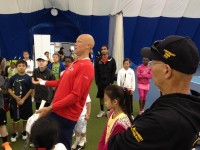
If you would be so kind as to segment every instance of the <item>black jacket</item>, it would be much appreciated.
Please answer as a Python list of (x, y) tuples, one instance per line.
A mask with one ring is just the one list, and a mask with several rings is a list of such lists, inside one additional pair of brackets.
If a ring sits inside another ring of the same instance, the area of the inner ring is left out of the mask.
[(102, 60), (100, 59), (102, 58), (98, 58), (95, 63), (95, 77), (96, 85), (99, 86), (106, 86), (110, 84), (113, 84), (116, 70), (116, 63), (114, 58), (109, 56), (108, 59), (108, 60), (105, 65)]
[(198, 134), (200, 130), (200, 102), (199, 93), (195, 93), (199, 95), (197, 96), (188, 95), (182, 94), (171, 94), (162, 96), (156, 100), (150, 108), (143, 113), (143, 115), (136, 117), (134, 121), (133, 126), (126, 131), (117, 135), (112, 137), (109, 142), (109, 150), (123, 150), (121, 149), (130, 150), (130, 149), (137, 150), (191, 150), (193, 144), (194, 144)]
[[(35, 85), (35, 97), (34, 97), (36, 102), (40, 103), (42, 99), (43, 100), (45, 100), (48, 102), (46, 103), (51, 103), (51, 102), (53, 98), (53, 93), (54, 95), (53, 89), (52, 87), (48, 87), (41, 85)], [(47, 68), (42, 72), (38, 69), (40, 68), (35, 68), (37, 69), (34, 69), (33, 73), (33, 77), (36, 81), (38, 77), (39, 78), (42, 78), (44, 80), (55, 80), (55, 77), (51, 70), (48, 68)]]

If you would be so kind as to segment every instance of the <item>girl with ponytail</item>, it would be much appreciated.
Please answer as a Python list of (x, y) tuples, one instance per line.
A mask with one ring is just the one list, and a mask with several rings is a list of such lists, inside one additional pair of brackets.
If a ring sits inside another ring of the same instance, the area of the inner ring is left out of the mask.
[(107, 86), (104, 92), (104, 101), (107, 108), (110, 109), (110, 112), (108, 120), (106, 127), (105, 127), (101, 138), (98, 145), (98, 150), (107, 150), (108, 148), (108, 142), (110, 138), (111, 137), (118, 133), (125, 131), (127, 128), (131, 126), (133, 119), (132, 121), (130, 106), (130, 98), (128, 89), (120, 87), (121, 86), (115, 85), (111, 85)]

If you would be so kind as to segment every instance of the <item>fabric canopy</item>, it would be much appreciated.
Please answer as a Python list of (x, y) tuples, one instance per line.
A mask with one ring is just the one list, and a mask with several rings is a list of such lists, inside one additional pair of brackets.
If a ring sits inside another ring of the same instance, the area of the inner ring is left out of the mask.
[[(60, 41), (63, 42), (74, 42), (78, 35), (82, 33), (88, 33), (94, 36), (96, 43), (94, 50), (95, 54), (100, 49), (101, 45), (109, 43), (109, 31), (110, 17), (122, 11), (123, 17), (124, 57), (128, 57), (136, 64), (141, 63), (141, 57), (139, 51), (143, 46), (150, 46), (154, 40), (162, 39), (167, 36), (173, 34), (188, 36), (192, 38), (200, 49), (200, 0), (119, 0), (19, 0), (8, 0), (0, 0), (0, 49), (1, 55), (11, 60), (14, 56), (21, 56), (24, 49), (32, 52), (33, 38), (33, 34), (50, 34), (52, 42)], [(52, 7), (58, 9), (58, 16), (52, 16), (50, 12)]]

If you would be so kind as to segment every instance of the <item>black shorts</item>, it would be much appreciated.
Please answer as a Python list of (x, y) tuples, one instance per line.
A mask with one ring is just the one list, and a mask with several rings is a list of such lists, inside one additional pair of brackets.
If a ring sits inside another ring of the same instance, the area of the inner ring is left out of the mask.
[(10, 104), (10, 111), (11, 117), (13, 120), (13, 122), (16, 122), (20, 120), (21, 119), (25, 121), (29, 119), (29, 117), (31, 117), (33, 113), (32, 107), (32, 103), (27, 103), (25, 102), (24, 104), (17, 107), (17, 105), (15, 104)]
[(104, 91), (105, 89), (108, 85), (104, 86), (100, 86), (96, 87), (98, 88), (97, 96), (95, 97), (100, 98), (104, 98)]
[(8, 124), (7, 123), (6, 110), (5, 112), (4, 108), (0, 108), (0, 126)]

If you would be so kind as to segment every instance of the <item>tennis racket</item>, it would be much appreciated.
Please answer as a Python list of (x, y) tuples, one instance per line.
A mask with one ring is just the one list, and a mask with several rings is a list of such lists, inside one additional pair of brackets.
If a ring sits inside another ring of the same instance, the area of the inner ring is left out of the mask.
[[(21, 98), (22, 96), (22, 89), (21, 80), (18, 79), (14, 81), (13, 86), (13, 90), (14, 94)], [(16, 113), (17, 119), (20, 119), (20, 113), (19, 106), (17, 103), (17, 113), (16, 111), (17, 115)]]

